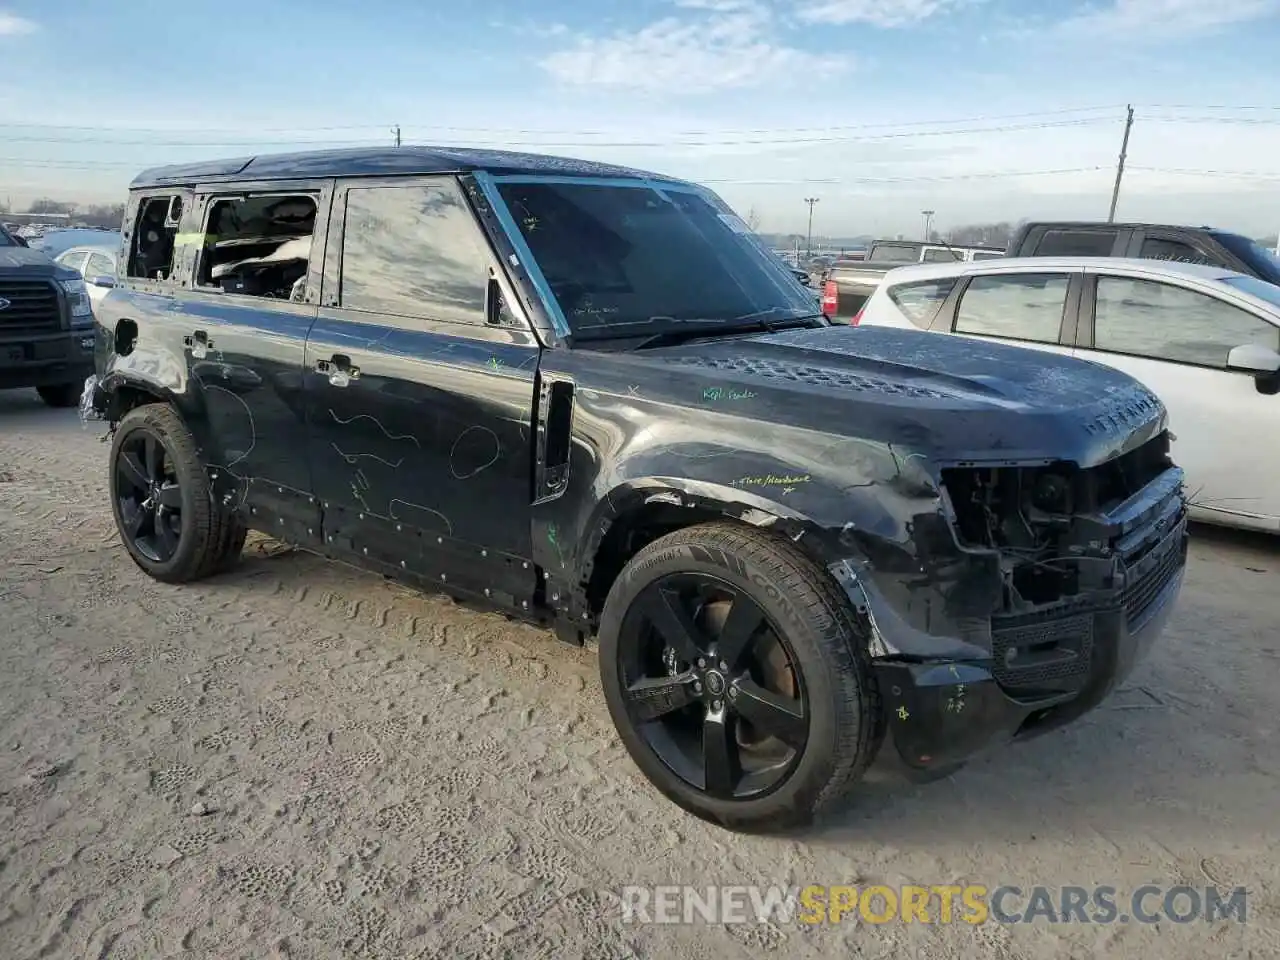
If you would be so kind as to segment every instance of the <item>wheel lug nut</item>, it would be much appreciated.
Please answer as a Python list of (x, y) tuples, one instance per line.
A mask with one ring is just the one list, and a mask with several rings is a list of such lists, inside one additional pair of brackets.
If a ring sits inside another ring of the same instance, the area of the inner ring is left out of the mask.
[(693, 685), (693, 690), (696, 694), (700, 694), (702, 691), (702, 684), (699, 682), (695, 682)]
[(697, 659), (697, 664), (699, 668), (706, 668), (706, 659), (701, 657)]
[(734, 700), (738, 697), (738, 692), (736, 688), (732, 687), (728, 691), (728, 696), (730, 700)]
[(728, 666), (725, 661), (719, 661), (719, 668), (721, 671), (728, 672)]
[(721, 710), (723, 705), (721, 701), (717, 699), (712, 701), (712, 709), (717, 712)]

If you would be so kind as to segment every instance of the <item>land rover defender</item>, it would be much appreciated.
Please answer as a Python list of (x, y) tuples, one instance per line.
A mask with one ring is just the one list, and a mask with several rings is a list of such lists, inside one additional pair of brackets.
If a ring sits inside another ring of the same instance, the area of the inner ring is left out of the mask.
[(829, 324), (788, 269), (711, 190), (666, 176), (584, 161), (501, 152), (417, 146), (246, 158), (148, 170), (132, 182), (124, 227), (129, 264), (98, 310), (97, 374), (86, 384), (86, 414), (110, 422), (109, 504), (131, 559), (151, 577), (176, 584), (229, 570), (252, 527), (314, 552), (548, 626), (571, 643), (598, 642), (603, 694), (626, 749), (657, 788), (692, 813), (735, 829), (801, 822), (838, 800), (890, 738), (902, 761), (920, 771), (949, 769), (985, 747), (1052, 729), (1100, 703), (1151, 645), (1179, 594), (1186, 553), (1185, 503), (1162, 403), (1134, 379), (1097, 365), (996, 344)]

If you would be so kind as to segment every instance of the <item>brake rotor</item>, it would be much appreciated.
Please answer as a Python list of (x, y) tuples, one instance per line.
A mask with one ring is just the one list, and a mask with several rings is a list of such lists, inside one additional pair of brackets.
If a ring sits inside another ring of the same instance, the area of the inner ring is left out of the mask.
[[(764, 689), (786, 698), (797, 699), (799, 694), (794, 671), (785, 651), (772, 629), (767, 628), (763, 637), (758, 637), (753, 647), (757, 652), (764, 648), (763, 656), (753, 656), (749, 669), (752, 679)], [(701, 610), (702, 627), (712, 636), (718, 637), (722, 631), (732, 605), (729, 600), (718, 600), (705, 603)], [(774, 738), (756, 732), (748, 720), (740, 716), (735, 726), (735, 736), (739, 747), (748, 750), (759, 750)]]

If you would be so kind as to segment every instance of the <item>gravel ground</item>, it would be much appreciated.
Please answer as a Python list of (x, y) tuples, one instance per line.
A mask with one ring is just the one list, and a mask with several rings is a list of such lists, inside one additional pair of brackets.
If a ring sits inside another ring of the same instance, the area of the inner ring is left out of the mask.
[[(46, 410), (32, 392), (0, 392), (0, 955), (6, 958), (69, 957), (664, 957), (1150, 958), (1280, 956), (1277, 691), (1280, 687), (1280, 549), (1275, 542), (1197, 530), (1186, 588), (1167, 634), (1127, 687), (1076, 726), (995, 755), (935, 784), (912, 785), (879, 768), (846, 810), (797, 837), (734, 836), (684, 815), (641, 780), (613, 733), (599, 692), (594, 652), (561, 645), (549, 635), (254, 538), (236, 572), (191, 588), (167, 588), (141, 576), (118, 544), (105, 500), (103, 428), (82, 428), (74, 412)], [(1112, 885), (1123, 898), (1142, 884), (1248, 886), (1248, 923), (943, 925), (622, 924), (616, 896), (628, 884), (964, 884)]]

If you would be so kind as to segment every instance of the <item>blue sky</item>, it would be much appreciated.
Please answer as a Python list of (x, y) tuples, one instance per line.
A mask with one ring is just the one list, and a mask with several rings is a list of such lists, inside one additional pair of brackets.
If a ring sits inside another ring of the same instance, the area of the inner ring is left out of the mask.
[(1024, 217), (1105, 215), (1127, 102), (1137, 111), (1119, 216), (1220, 223), (1261, 234), (1280, 228), (1280, 57), (1280, 0), (595, 0), (475, 0), (468, 4), (394, 0), (257, 0), (107, 3), (102, 0), (0, 0), (0, 195), (19, 205), (40, 194), (89, 202), (118, 199), (135, 170), (160, 163), (332, 145), (390, 144), (395, 123), (407, 142), (468, 143), (536, 150), (623, 162), (710, 182), (743, 213), (754, 209), (763, 230), (802, 230), (806, 196), (818, 196), (815, 230), (888, 234), (918, 230), (922, 208), (936, 209), (938, 226)]

